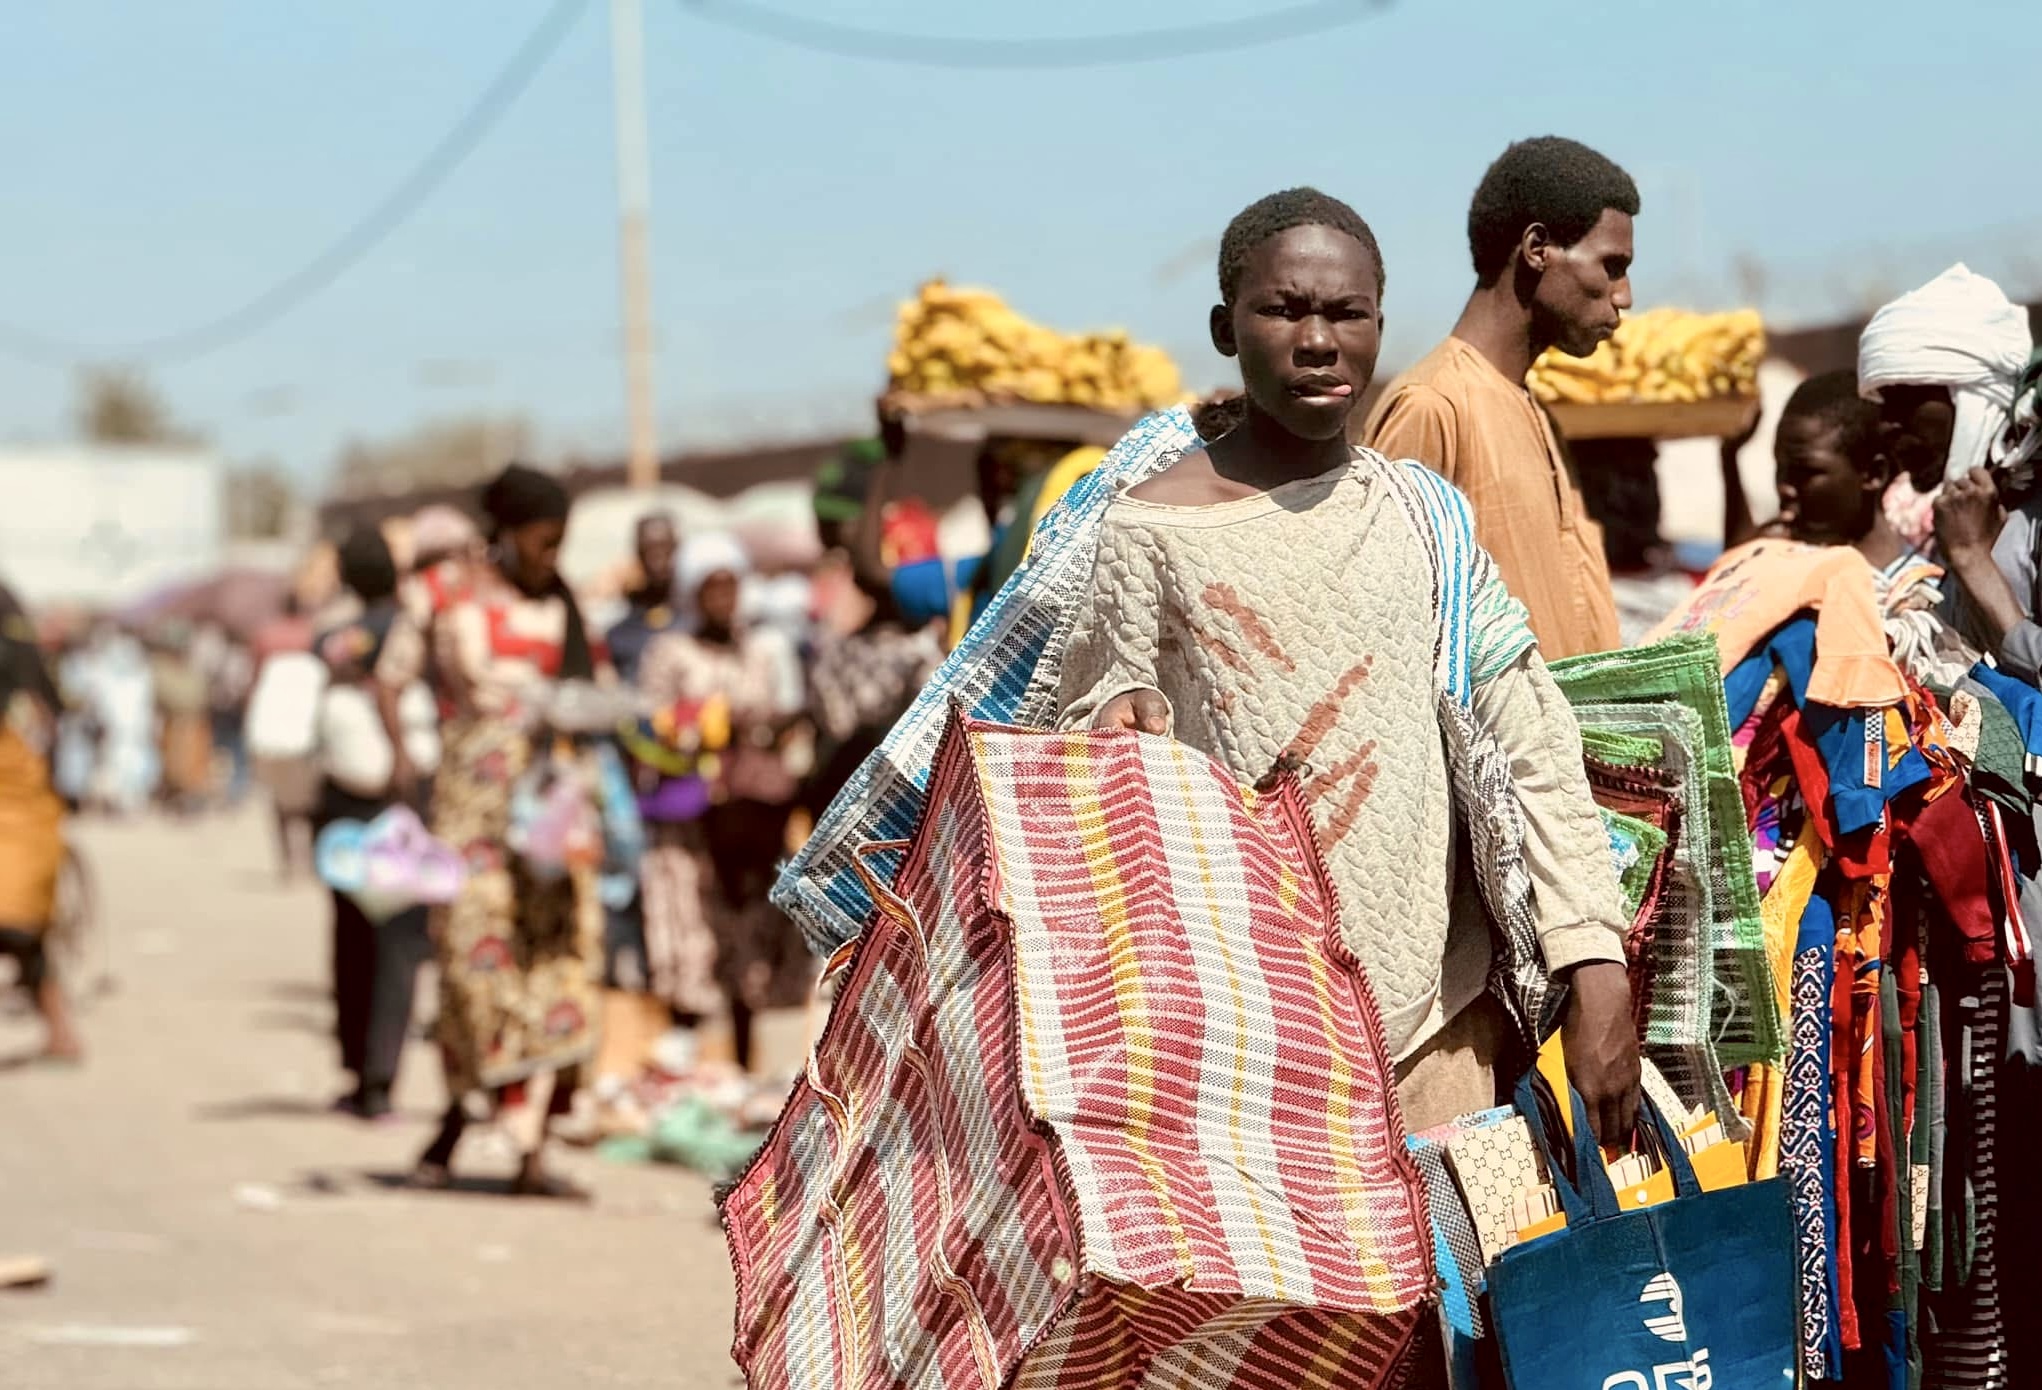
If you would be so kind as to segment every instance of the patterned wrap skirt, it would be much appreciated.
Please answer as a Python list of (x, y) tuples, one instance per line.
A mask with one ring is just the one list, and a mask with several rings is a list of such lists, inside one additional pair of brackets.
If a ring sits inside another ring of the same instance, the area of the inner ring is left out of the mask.
[(512, 790), (535, 756), (531, 738), (506, 721), (471, 718), (446, 725), (443, 760), (434, 782), (433, 833), (465, 855), (469, 875), (457, 901), (433, 911), (441, 983), (440, 1037), (452, 1094), (501, 1087), (590, 1060), (596, 1050), (604, 918), (593, 868), (579, 868), (551, 880), (534, 874), (506, 848)]

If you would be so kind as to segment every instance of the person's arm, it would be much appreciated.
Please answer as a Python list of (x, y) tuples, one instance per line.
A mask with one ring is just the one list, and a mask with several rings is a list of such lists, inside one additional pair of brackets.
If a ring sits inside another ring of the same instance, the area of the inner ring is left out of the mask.
[(391, 793), (406, 803), (415, 802), (419, 789), (419, 777), (407, 745), (401, 710), (402, 693), (424, 676), (427, 638), (415, 619), (406, 611), (396, 617), (378, 655), (370, 681), (378, 714), (393, 753)]
[(1751, 437), (1747, 434), (1742, 438), (1734, 439), (1726, 438), (1721, 442), (1720, 463), (1724, 492), (1723, 543), (1725, 551), (1751, 539), (1757, 534), (1757, 526), (1743, 485), (1739, 457), (1742, 447)]
[(1736, 435), (1723, 437), (1720, 442), (1719, 461), (1724, 492), (1723, 545), (1725, 551), (1756, 537), (1758, 530), (1742, 480), (1740, 457), (1743, 448), (1755, 437), (1762, 415), (1759, 403), (1755, 399), (1751, 404), (1747, 419)]
[(1368, 432), (1368, 445), (1391, 460), (1414, 459), (1453, 482), (1458, 483), (1458, 421), (1451, 403), (1439, 392), (1430, 386), (1410, 384), (1401, 387), (1384, 405)]
[(1640, 1060), (1624, 954), (1626, 923), (1619, 886), (1606, 835), (1588, 788), (1578, 727), (1571, 709), (1533, 648), (1475, 689), (1473, 707), (1478, 720), (1496, 736), (1509, 758), (1525, 828), (1525, 857), (1533, 882), (1533, 912), (1541, 950), (1552, 978), (1569, 990), (1562, 1029), (1568, 1077), (1589, 1108), (1598, 1137), (1607, 1145), (1621, 1144), (1630, 1135), (1638, 1107)]
[(1964, 592), (1976, 637), (2018, 678), (2035, 684), (2038, 663), (2042, 663), (2042, 631), (2028, 618), (2019, 597), (1995, 557), (1994, 548), (2005, 522), (1992, 475), (1983, 468), (1975, 468), (1967, 476), (1945, 483), (1935, 502), (1936, 533), (1950, 574)]
[(872, 599), (886, 604), (892, 600), (891, 572), (884, 558), (885, 510), (892, 491), (897, 464), (890, 454), (872, 469), (861, 511), (846, 539), (847, 555), (854, 583)]
[(1157, 662), (1159, 633), (1160, 589), (1152, 556), (1140, 540), (1109, 524), (1102, 532), (1090, 596), (1066, 645), (1060, 669), (1059, 727), (1132, 729), (1155, 734), (1169, 734), (1174, 722), (1170, 704), (1158, 689)]

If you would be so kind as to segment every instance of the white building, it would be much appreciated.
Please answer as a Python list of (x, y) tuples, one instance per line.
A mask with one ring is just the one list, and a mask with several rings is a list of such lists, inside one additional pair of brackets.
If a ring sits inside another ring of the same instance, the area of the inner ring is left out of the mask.
[(77, 444), (0, 448), (0, 576), (27, 604), (74, 603), (98, 609), (119, 608), (166, 586), (206, 576), (220, 568), (224, 553), (223, 467), (217, 457), (202, 448)]

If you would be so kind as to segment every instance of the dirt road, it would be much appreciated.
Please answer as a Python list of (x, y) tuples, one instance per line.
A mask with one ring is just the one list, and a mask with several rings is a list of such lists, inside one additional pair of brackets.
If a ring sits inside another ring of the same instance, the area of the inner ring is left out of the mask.
[[(407, 1060), (396, 1123), (364, 1127), (326, 1113), (338, 1085), (328, 1033), (325, 901), (314, 885), (278, 886), (263, 820), (253, 812), (195, 824), (86, 825), (77, 835), (96, 871), (117, 986), (82, 1012), (91, 1060), (77, 1072), (17, 1065), (37, 1036), (27, 1017), (0, 1009), (0, 1257), (30, 1252), (50, 1259), (57, 1277), (46, 1291), (0, 1293), (0, 1382), (15, 1390), (296, 1390), (336, 1386), (511, 1390), (614, 1386), (723, 1389), (741, 1383), (729, 1358), (731, 1279), (705, 1181), (677, 1169), (620, 1169), (590, 1155), (569, 1155), (564, 1166), (599, 1193), (592, 1210), (513, 1202), (479, 1181), (481, 1189), (429, 1197), (396, 1187), (442, 1099), (434, 1056), (420, 1043)], [(510, 1165), (485, 1144), (467, 1159), (477, 1180), (501, 1178)]]

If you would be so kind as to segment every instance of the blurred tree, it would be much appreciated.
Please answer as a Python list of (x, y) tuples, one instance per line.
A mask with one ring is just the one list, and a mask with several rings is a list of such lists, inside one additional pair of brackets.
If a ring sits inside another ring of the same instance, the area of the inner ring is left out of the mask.
[(336, 495), (345, 498), (401, 493), (417, 488), (462, 487), (485, 480), (511, 459), (527, 453), (533, 436), (529, 422), (520, 417), (471, 416), (429, 421), (396, 438), (378, 441), (349, 441), (341, 450), (332, 485)]
[(118, 444), (189, 444), (197, 441), (194, 433), (176, 424), (167, 405), (152, 384), (135, 369), (119, 367), (86, 368), (80, 377), (76, 422), (79, 433), (92, 442)]
[(224, 487), (227, 533), (231, 538), (264, 540), (285, 538), (298, 503), (296, 490), (291, 480), (275, 462), (266, 460), (235, 469), (228, 474)]

